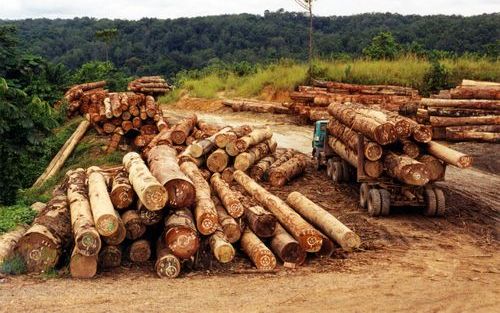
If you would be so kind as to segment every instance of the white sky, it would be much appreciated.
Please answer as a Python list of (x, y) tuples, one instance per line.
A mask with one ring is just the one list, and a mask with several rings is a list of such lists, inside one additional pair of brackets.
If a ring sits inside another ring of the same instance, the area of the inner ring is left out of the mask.
[[(266, 10), (275, 11), (283, 7), (286, 11), (299, 11), (300, 7), (292, 0), (160, 0), (24, 0), (0, 0), (0, 19), (44, 18), (67, 18), (87, 16), (101, 18), (137, 19), (144, 17), (171, 18), (240, 13), (262, 14)], [(316, 15), (326, 16), (339, 15), (348, 15), (371, 12), (388, 12), (404, 14), (417, 14), (421, 15), (446, 14), (475, 15), (479, 14), (500, 12), (500, 0), (424, 0), (416, 1), (372, 0), (344, 1), (330, 0), (316, 0), (314, 11)]]

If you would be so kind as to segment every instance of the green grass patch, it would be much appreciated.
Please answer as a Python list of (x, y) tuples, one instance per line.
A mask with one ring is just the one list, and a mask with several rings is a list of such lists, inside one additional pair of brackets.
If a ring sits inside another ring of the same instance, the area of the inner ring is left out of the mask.
[(22, 257), (16, 255), (12, 257), (3, 261), (0, 265), (0, 272), (7, 274), (14, 275), (18, 275), (26, 273), (27, 269), (26, 265)]
[(0, 206), (0, 234), (7, 232), (15, 227), (19, 224), (23, 224), (23, 223), (27, 224), (31, 223), (37, 212), (33, 211), (29, 206), (19, 204), (11, 206)]

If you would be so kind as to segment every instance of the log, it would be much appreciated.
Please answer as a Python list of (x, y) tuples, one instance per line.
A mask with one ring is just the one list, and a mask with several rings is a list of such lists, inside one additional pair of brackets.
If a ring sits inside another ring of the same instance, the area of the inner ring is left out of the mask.
[(202, 157), (198, 158), (194, 158), (191, 154), (191, 148), (192, 146), (190, 145), (181, 153), (177, 156), (179, 167), (182, 163), (187, 162), (191, 162), (195, 164), (196, 166), (200, 167), (205, 163), (205, 159)]
[(473, 160), (472, 156), (467, 155), (447, 147), (443, 145), (433, 141), (432, 141), (427, 144), (427, 152), (437, 158), (447, 163), (455, 166), (461, 168), (467, 168), (472, 166)]
[(296, 211), (300, 214), (308, 221), (323, 231), (324, 234), (339, 244), (345, 251), (350, 251), (359, 247), (361, 243), (360, 237), (347, 227), (330, 213), (316, 204), (299, 192), (291, 192), (287, 198), (287, 203)]
[(241, 234), (241, 228), (237, 221), (227, 213), (219, 199), (215, 196), (211, 196), (216, 208), (218, 215), (218, 220), (221, 227), (227, 239), (231, 243), (235, 243), (240, 240)]
[(26, 225), (18, 225), (16, 228), (0, 236), (0, 265), (11, 257), (12, 252), (20, 238), (27, 232), (28, 226)]
[(98, 232), (95, 226), (89, 200), (86, 182), (87, 176), (84, 169), (80, 168), (66, 173), (68, 187), (67, 196), (70, 207), (71, 223), (75, 245), (73, 254), (87, 256), (96, 256), (101, 248), (101, 240)]
[(420, 149), (418, 145), (412, 141), (407, 139), (401, 139), (400, 141), (401, 149), (403, 153), (411, 158), (416, 159), (420, 154)]
[(118, 226), (118, 229), (113, 235), (106, 237), (103, 236), (102, 239), (107, 245), (115, 245), (115, 246), (119, 245), (125, 240), (127, 231), (124, 224), (122, 220), (120, 218)]
[(150, 242), (144, 239), (140, 239), (131, 243), (127, 250), (127, 255), (130, 260), (131, 261), (135, 263), (143, 263), (147, 261), (148, 261), (151, 256), (151, 247)]
[(500, 115), (490, 115), (486, 116), (480, 116), (458, 117), (450, 117), (430, 116), (430, 122), (432, 126), (439, 127), (454, 126), (477, 125), (500, 125)]
[(178, 208), (191, 207), (195, 201), (195, 189), (193, 184), (189, 178), (181, 171), (177, 161), (177, 154), (176, 150), (166, 145), (161, 145), (151, 148), (147, 154), (148, 164), (152, 175), (157, 179), (159, 183), (163, 185), (168, 194), (168, 203), (171, 208)]
[(111, 191), (110, 196), (113, 206), (117, 209), (123, 209), (127, 208), (131, 206), (134, 200), (135, 196), (133, 189), (128, 178), (128, 173), (124, 170), (120, 170), (113, 179), (112, 187)]
[(198, 158), (209, 153), (214, 147), (215, 145), (215, 139), (218, 134), (224, 133), (228, 132), (231, 128), (227, 127), (220, 130), (214, 134), (208, 137), (195, 141), (191, 146), (191, 155), (196, 158)]
[(271, 165), (268, 170), (264, 172), (263, 178), (266, 180), (268, 180), (269, 172), (274, 168), (276, 168), (280, 166), (284, 163), (286, 162), (293, 157), (296, 153), (297, 152), (292, 149), (288, 149), (280, 155), (276, 160), (275, 162), (271, 164)]
[(306, 253), (301, 247), (298, 241), (297, 241), (277, 222), (274, 235), (270, 243), (272, 249), (275, 254), (284, 262), (286, 262), (300, 265), (305, 261), (306, 257)]
[(189, 177), (195, 186), (196, 194), (195, 221), (196, 219), (197, 228), (200, 233), (204, 235), (209, 235), (216, 231), (218, 221), (217, 211), (214, 203), (211, 198), (211, 192), (210, 187), (200, 172), (199, 168), (193, 162), (183, 162), (180, 167), (183, 172)]
[(255, 164), (258, 161), (269, 154), (275, 152), (277, 147), (277, 142), (272, 138), (265, 141), (255, 145), (249, 148), (247, 152), (240, 153), (235, 159), (234, 164), (235, 169), (245, 171)]
[(258, 237), (263, 238), (268, 238), (273, 236), (277, 225), (277, 220), (275, 216), (260, 206), (252, 206), (245, 209), (245, 217), (247, 224), (250, 228)]
[(225, 150), (219, 148), (210, 154), (210, 155), (207, 159), (206, 163), (209, 170), (214, 173), (219, 173), (223, 171), (227, 166), (229, 161), (229, 157)]
[(307, 160), (305, 156), (297, 153), (294, 157), (289, 160), (278, 167), (274, 168), (269, 171), (269, 181), (272, 186), (276, 187), (283, 186), (292, 179), (297, 176), (303, 173), (307, 165)]
[(111, 109), (113, 117), (120, 117), (122, 113), (120, 98), (120, 95), (117, 93), (110, 93), (109, 96), (111, 105)]
[(168, 200), (168, 194), (166, 190), (151, 173), (140, 156), (140, 155), (134, 152), (128, 152), (123, 159), (123, 164), (129, 175), (129, 179), (137, 195), (146, 208), (152, 211), (161, 210), (166, 204)]
[(461, 86), (450, 90), (451, 98), (454, 99), (483, 99), (496, 100), (500, 100), (500, 88), (496, 87), (484, 86), (479, 87), (477, 86), (470, 87), (468, 86)]
[(251, 127), (247, 125), (241, 125), (243, 126), (236, 127), (232, 129), (229, 131), (216, 134), (214, 141), (215, 145), (220, 148), (224, 148), (231, 142), (236, 141), (238, 137), (239, 138), (249, 134), (252, 130), (252, 127)]
[(120, 217), (114, 208), (107, 190), (106, 180), (101, 172), (100, 174), (100, 168), (92, 167), (87, 169), (88, 179), (88, 190), (91, 208), (95, 223), (96, 228), (100, 235), (110, 237), (118, 231)]
[(100, 267), (105, 269), (118, 267), (121, 265), (122, 255), (122, 250), (120, 246), (110, 245), (105, 245), (101, 250), (99, 254), (99, 259), (98, 257)]
[(135, 240), (141, 237), (145, 234), (146, 230), (146, 226), (142, 222), (141, 218), (136, 210), (126, 210), (121, 216), (121, 218), (126, 230), (126, 238), (131, 240)]
[(72, 253), (69, 264), (69, 269), (70, 273), (73, 278), (78, 278), (82, 279), (94, 277), (97, 272), (97, 267), (98, 259), (97, 255), (93, 255), (89, 256), (81, 254), (75, 247)]
[(147, 226), (155, 225), (161, 222), (163, 218), (163, 216), (162, 211), (152, 211), (148, 210), (138, 199), (137, 210), (143, 224)]
[[(328, 144), (330, 148), (344, 160), (351, 164), (353, 167), (358, 168), (358, 160), (355, 152), (349, 149), (341, 142), (333, 137), (328, 138)], [(383, 165), (381, 161), (373, 161), (365, 160), (364, 169), (365, 174), (370, 177), (375, 178), (380, 177), (383, 171)]]
[(470, 99), (466, 100), (450, 99), (442, 99), (424, 98), (420, 100), (421, 106), (430, 108), (433, 107), (446, 108), (469, 109), (495, 110), (500, 110), (500, 102), (495, 100), (484, 100)]
[(500, 110), (494, 110), (474, 109), (446, 107), (429, 107), (427, 110), (429, 115), (433, 116), (448, 117), (464, 117), (477, 116), (496, 115), (500, 115)]
[(496, 132), (490, 132), (468, 131), (460, 131), (446, 130), (445, 139), (448, 141), (479, 141), (483, 142), (496, 143), (500, 142), (500, 133)]
[(54, 157), (40, 177), (36, 180), (32, 187), (33, 188), (41, 187), (45, 182), (59, 172), (62, 167), (67, 159), (71, 154), (79, 142), (83, 137), (87, 130), (90, 125), (90, 121), (84, 120), (79, 125), (71, 136), (65, 143)]
[(253, 131), (249, 134), (242, 137), (236, 140), (234, 144), (236, 149), (240, 153), (245, 152), (249, 147), (257, 144), (271, 138), (273, 134), (271, 130), (268, 128), (264, 128), (266, 129), (258, 129)]
[(165, 235), (164, 239), (167, 246), (174, 255), (180, 259), (190, 259), (198, 250), (200, 243), (192, 213), (189, 209), (184, 208), (174, 210), (165, 220)]
[(416, 160), (424, 164), (427, 168), (429, 173), (429, 177), (430, 181), (433, 181), (440, 180), (444, 179), (445, 171), (445, 167), (442, 162), (438, 159), (430, 155), (422, 155)]
[(332, 256), (333, 252), (334, 252), (335, 246), (332, 240), (326, 236), (324, 235), (322, 235), (322, 240), (323, 238), (321, 249), (317, 252), (316, 253), (317, 256), (322, 257), (328, 258)]
[(429, 171), (425, 165), (405, 155), (398, 155), (390, 151), (384, 158), (384, 164), (388, 174), (392, 177), (397, 179), (404, 183), (411, 185), (419, 186), (423, 186), (429, 182)]
[(320, 250), (322, 242), (321, 234), (308, 223), (282, 200), (270, 193), (241, 171), (235, 171), (234, 176), (235, 179), (244, 189), (269, 210), (300, 244), (303, 249), (308, 252), (316, 252)]
[(242, 249), (250, 258), (255, 265), (259, 270), (273, 270), (276, 266), (276, 259), (272, 252), (268, 249), (265, 245), (249, 228), (245, 229), (241, 238), (240, 244)]
[(209, 242), (212, 253), (217, 260), (221, 263), (227, 263), (231, 262), (234, 258), (235, 254), (235, 250), (229, 241), (225, 234), (220, 227), (210, 236)]
[(256, 164), (251, 168), (250, 175), (253, 179), (258, 181), (262, 179), (264, 175), (264, 174), (271, 166), (276, 160), (276, 156), (274, 155), (270, 155), (268, 156), (263, 158)]
[(466, 86), (470, 87), (471, 86), (476, 87), (480, 86), (479, 87), (483, 86), (484, 87), (495, 87), (499, 88), (500, 87), (500, 83), (494, 82), (483, 81), (479, 81), (469, 80), (463, 79), (461, 85), (462, 86)]
[(171, 134), (171, 138), (174, 143), (178, 145), (179, 145), (183, 144), (193, 129), (193, 128), (196, 124), (198, 120), (197, 116), (194, 114), (192, 114), (179, 122), (179, 123), (174, 126)]
[(159, 278), (175, 278), (180, 274), (181, 270), (181, 264), (179, 259), (173, 254), (164, 241), (164, 233), (157, 239), (156, 251), (156, 255), (155, 270)]
[(46, 207), (35, 219), (31, 226), (24, 235), (20, 238), (14, 251), (14, 253), (20, 256), (25, 261), (27, 272), (43, 272), (55, 267), (58, 262), (64, 248), (68, 246), (71, 240), (71, 228), (69, 206), (66, 195), (62, 192), (59, 192), (48, 202)]
[(214, 173), (210, 179), (211, 186), (218, 196), (224, 206), (226, 210), (233, 218), (237, 218), (242, 216), (244, 212), (244, 208), (238, 197), (238, 195), (230, 189), (229, 185), (224, 181), (219, 173)]
[(221, 176), (224, 181), (229, 184), (233, 181), (233, 175), (235, 170), (234, 167), (227, 167), (222, 171)]

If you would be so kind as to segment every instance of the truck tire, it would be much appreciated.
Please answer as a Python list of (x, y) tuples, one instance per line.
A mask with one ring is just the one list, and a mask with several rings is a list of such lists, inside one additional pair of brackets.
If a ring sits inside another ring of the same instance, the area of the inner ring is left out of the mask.
[(368, 213), (371, 216), (375, 217), (380, 215), (382, 203), (381, 202), (381, 195), (379, 189), (374, 188), (369, 191), (368, 201), (367, 205)]
[(382, 216), (386, 216), (389, 215), (390, 211), (391, 202), (390, 199), (391, 199), (389, 191), (388, 191), (384, 189), (380, 189), (381, 201), (381, 214)]
[(435, 216), (437, 207), (436, 194), (435, 194), (433, 189), (431, 188), (426, 188), (424, 191), (424, 196), (426, 205), (423, 212), (425, 216)]
[(362, 183), (360, 187), (359, 194), (359, 203), (362, 208), (366, 208), (367, 206), (368, 196), (370, 188), (368, 184), (366, 183)]
[(337, 183), (341, 183), (344, 180), (343, 175), (342, 163), (337, 161), (335, 162), (333, 162), (332, 173), (332, 180)]
[(343, 181), (348, 182), (352, 181), (351, 180), (351, 176), (350, 167), (348, 163), (344, 161), (341, 162), (342, 166), (342, 171)]
[(435, 215), (438, 216), (442, 216), (445, 214), (446, 208), (446, 202), (444, 193), (442, 189), (438, 188), (433, 188), (434, 194), (435, 192), (436, 202), (436, 211)]
[(328, 159), (326, 168), (327, 170), (327, 176), (330, 178), (332, 178), (333, 169), (333, 165), (334, 161), (332, 159)]

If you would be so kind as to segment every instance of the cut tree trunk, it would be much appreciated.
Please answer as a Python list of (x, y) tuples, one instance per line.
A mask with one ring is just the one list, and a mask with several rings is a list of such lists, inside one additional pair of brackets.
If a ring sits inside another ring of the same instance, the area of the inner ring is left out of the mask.
[(119, 245), (125, 240), (127, 231), (124, 224), (122, 220), (120, 218), (118, 226), (118, 230), (112, 235), (108, 237), (102, 237), (102, 240), (108, 245)]
[(272, 138), (265, 141), (255, 145), (249, 148), (247, 152), (243, 152), (236, 156), (234, 163), (235, 169), (243, 171), (246, 171), (258, 161), (268, 155), (276, 151), (277, 145), (276, 141)]
[(460, 168), (467, 168), (472, 166), (473, 160), (472, 156), (467, 155), (447, 147), (443, 145), (433, 141), (432, 141), (427, 144), (427, 152), (441, 160), (442, 160), (449, 164), (453, 165)]
[(130, 152), (123, 157), (123, 164), (129, 175), (129, 179), (137, 195), (146, 208), (152, 211), (161, 210), (166, 204), (168, 200), (168, 194), (166, 190), (151, 173), (140, 156), (140, 155), (134, 152)]
[(490, 132), (468, 131), (460, 131), (446, 130), (445, 139), (449, 141), (477, 141), (493, 143), (500, 143), (500, 133), (496, 132)]
[(196, 141), (191, 145), (190, 152), (193, 157), (198, 158), (204, 155), (207, 155), (215, 146), (215, 139), (218, 134), (222, 134), (227, 132), (231, 130), (231, 128), (229, 127), (225, 127), (214, 134), (206, 138), (201, 139)]
[(322, 242), (321, 234), (283, 201), (278, 197), (270, 193), (241, 171), (235, 171), (234, 176), (235, 180), (250, 194), (267, 208), (294, 237), (301, 245), (304, 250), (308, 252), (316, 252), (320, 250)]
[(488, 116), (481, 116), (459, 117), (448, 117), (430, 116), (430, 125), (437, 127), (455, 126), (476, 125), (500, 125), (500, 115), (490, 115)]
[[(358, 160), (355, 152), (349, 149), (341, 142), (333, 137), (328, 138), (328, 144), (330, 148), (344, 160), (351, 164), (353, 167), (358, 168)], [(372, 161), (366, 160), (364, 166), (364, 171), (367, 176), (374, 178), (379, 178), (383, 171), (383, 165), (381, 161)]]
[(441, 161), (435, 157), (434, 157), (430, 155), (421, 155), (417, 160), (422, 163), (427, 167), (429, 173), (429, 177), (430, 181), (433, 181), (440, 180), (444, 179), (445, 171), (445, 167)]
[(250, 258), (255, 265), (259, 270), (273, 270), (276, 266), (276, 259), (274, 255), (265, 245), (251, 230), (247, 228), (243, 233), (240, 243), (242, 249)]
[(250, 176), (254, 179), (258, 181), (259, 181), (263, 178), (264, 174), (271, 166), (276, 160), (276, 156), (274, 155), (270, 155), (268, 156), (263, 158), (252, 167), (250, 172)]
[(425, 98), (421, 100), (421, 106), (426, 107), (452, 108), (461, 109), (471, 109), (494, 110), (500, 110), (500, 102), (495, 100), (486, 100), (468, 99), (464, 100), (454, 99), (443, 99)]
[(483, 99), (496, 100), (500, 100), (500, 88), (496, 87), (484, 86), (479, 86), (481, 87), (475, 86), (471, 87), (465, 86), (461, 86), (450, 90), (451, 98), (454, 99)]
[(124, 170), (119, 171), (113, 179), (112, 187), (110, 195), (112, 203), (116, 209), (123, 209), (127, 208), (131, 206), (134, 200), (135, 196), (132, 186), (129, 181), (127, 172)]
[(237, 221), (227, 213), (227, 212), (220, 201), (216, 196), (211, 196), (216, 208), (218, 215), (218, 220), (226, 237), (230, 243), (235, 243), (240, 239), (241, 235), (241, 228)]
[(406, 139), (402, 139), (401, 141), (400, 139), (401, 149), (403, 153), (411, 158), (416, 159), (420, 154), (420, 148), (417, 144), (410, 140)]
[(101, 248), (101, 240), (94, 223), (94, 218), (91, 210), (86, 182), (87, 176), (84, 169), (81, 168), (66, 172), (68, 186), (67, 195), (70, 206), (71, 222), (75, 244), (74, 253), (85, 256), (96, 256)]
[(296, 154), (294, 157), (289, 160), (278, 167), (274, 168), (269, 171), (269, 181), (271, 185), (275, 187), (279, 186), (280, 187), (285, 185), (289, 181), (295, 177), (303, 173), (307, 165), (306, 157), (300, 154)]
[(88, 189), (91, 208), (95, 223), (96, 228), (100, 235), (110, 237), (118, 231), (118, 226), (120, 218), (113, 206), (107, 188), (106, 181), (102, 173), (100, 173), (100, 169), (96, 167), (92, 167), (87, 170), (88, 178)]
[(121, 218), (126, 230), (126, 238), (131, 240), (135, 240), (141, 237), (145, 234), (146, 230), (146, 226), (142, 222), (141, 218), (136, 210), (129, 210), (124, 212), (121, 216)]
[(249, 134), (252, 131), (252, 127), (251, 127), (247, 125), (241, 125), (243, 126), (236, 127), (232, 129), (229, 131), (217, 134), (216, 135), (214, 141), (216, 146), (220, 148), (225, 148), (230, 142), (234, 142), (235, 141), (239, 138)]
[(173, 127), (173, 130), (171, 134), (171, 138), (174, 143), (178, 145), (179, 145), (183, 144), (193, 129), (193, 128), (196, 124), (198, 120), (197, 116), (194, 114), (192, 114), (181, 121)]
[(204, 235), (209, 235), (216, 231), (218, 221), (218, 217), (215, 205), (211, 198), (211, 191), (209, 185), (202, 175), (198, 167), (193, 162), (183, 162), (180, 167), (183, 172), (189, 177), (195, 186), (196, 194), (195, 221), (196, 219), (197, 228), (200, 233)]
[(174, 255), (181, 259), (190, 259), (198, 250), (200, 243), (194, 220), (193, 216), (190, 210), (186, 208), (181, 209), (177, 209), (170, 214), (168, 218), (165, 219), (165, 242)]
[(317, 253), (316, 251), (316, 255), (320, 257), (324, 257), (329, 258), (333, 254), (335, 247), (335, 246), (332, 240), (326, 236), (324, 234), (322, 237), (323, 239), (321, 248)]
[(385, 157), (384, 162), (388, 174), (392, 177), (402, 182), (410, 185), (423, 186), (429, 182), (429, 172), (427, 168), (424, 164), (413, 159), (405, 155), (398, 155), (390, 151)]
[(277, 223), (274, 235), (270, 243), (272, 249), (277, 256), (284, 262), (286, 262), (300, 265), (305, 261), (306, 257), (306, 253), (301, 247), (298, 241), (295, 240), (281, 225), (282, 224)]
[(229, 185), (222, 179), (220, 173), (216, 173), (212, 175), (210, 180), (212, 188), (214, 189), (226, 210), (233, 218), (237, 218), (242, 216), (244, 212), (244, 208), (238, 197), (238, 195), (230, 189)]
[(152, 211), (148, 210), (138, 199), (137, 204), (137, 211), (141, 219), (143, 224), (147, 226), (155, 225), (159, 223), (163, 220), (163, 216), (162, 211)]
[(100, 267), (105, 269), (118, 267), (121, 265), (122, 255), (122, 250), (120, 246), (110, 245), (105, 245), (101, 250), (99, 254), (99, 263)]
[(147, 261), (148, 261), (151, 256), (151, 247), (150, 242), (144, 239), (140, 239), (131, 243), (127, 250), (127, 255), (130, 260), (131, 261), (135, 263), (143, 263)]
[(250, 206), (245, 211), (245, 217), (247, 224), (258, 237), (263, 238), (268, 238), (273, 236), (277, 225), (277, 220), (275, 216), (260, 206)]
[(271, 130), (268, 128), (264, 128), (266, 129), (258, 129), (253, 131), (247, 135), (244, 136), (238, 139), (233, 143), (235, 147), (239, 153), (245, 152), (248, 148), (271, 138), (273, 134)]
[(98, 255), (93, 255), (89, 256), (81, 254), (77, 249), (74, 249), (70, 259), (69, 268), (70, 273), (73, 278), (90, 278), (94, 277), (97, 272), (98, 259)]
[(220, 227), (210, 236), (209, 242), (212, 253), (217, 260), (221, 263), (228, 263), (232, 261), (235, 255), (235, 250), (224, 233)]
[(160, 278), (174, 278), (180, 275), (181, 269), (181, 265), (180, 261), (172, 252), (165, 243), (164, 238), (164, 233), (157, 239), (156, 251), (156, 255), (155, 270), (157, 274)]
[(500, 115), (500, 110), (494, 110), (472, 109), (463, 108), (445, 107), (428, 107), (428, 114), (432, 116), (451, 117), (466, 117), (477, 116), (496, 115)]
[(339, 244), (345, 251), (350, 251), (359, 247), (361, 243), (360, 237), (347, 227), (341, 222), (328, 212), (310, 200), (299, 192), (293, 192), (288, 195), (287, 200), (291, 207), (310, 222), (322, 230), (324, 234)]
[(229, 161), (229, 157), (225, 150), (219, 148), (210, 154), (210, 155), (207, 159), (206, 163), (209, 170), (214, 173), (219, 173), (223, 171), (227, 166)]
[(171, 208), (179, 208), (190, 207), (194, 204), (195, 198), (195, 189), (193, 184), (189, 178), (181, 171), (177, 161), (177, 154), (176, 150), (166, 145), (160, 145), (149, 150), (147, 155), (149, 167), (152, 174), (165, 188), (168, 194), (168, 203)]
[(234, 180), (233, 177), (234, 171), (235, 171), (234, 167), (227, 167), (222, 171), (221, 176), (224, 181), (229, 184)]

